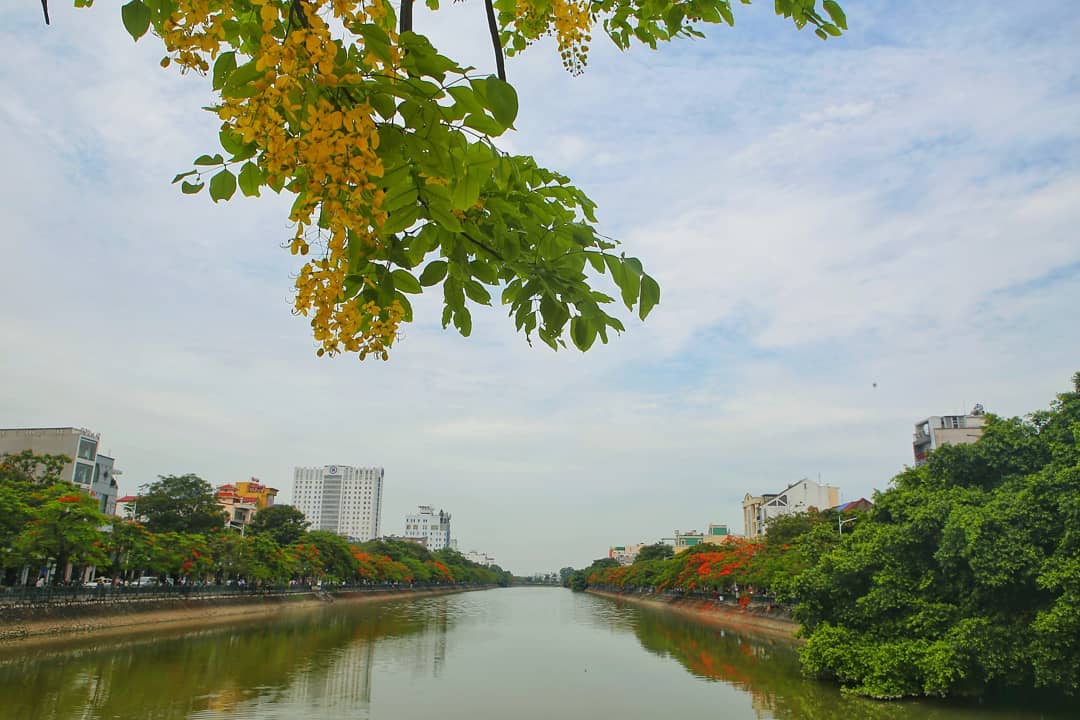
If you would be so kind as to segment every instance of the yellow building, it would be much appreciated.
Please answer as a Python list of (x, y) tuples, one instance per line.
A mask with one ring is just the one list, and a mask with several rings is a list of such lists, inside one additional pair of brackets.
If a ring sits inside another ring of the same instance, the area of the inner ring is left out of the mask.
[(236, 495), (242, 498), (246, 502), (255, 504), (256, 509), (260, 510), (272, 506), (278, 490), (262, 484), (255, 477), (250, 480), (236, 483), (235, 488)]

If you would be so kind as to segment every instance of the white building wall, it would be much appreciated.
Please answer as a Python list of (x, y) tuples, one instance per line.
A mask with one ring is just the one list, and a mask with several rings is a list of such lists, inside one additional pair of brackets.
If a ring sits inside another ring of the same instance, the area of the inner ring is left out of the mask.
[(434, 506), (420, 505), (417, 513), (406, 515), (404, 537), (419, 539), (424, 541), (428, 549), (434, 552), (452, 546), (450, 525), (451, 515), (443, 510), (435, 511)]
[(823, 485), (808, 479), (804, 479), (789, 486), (772, 498), (768, 499), (761, 508), (763, 521), (761, 529), (762, 534), (769, 519), (784, 515), (789, 515), (806, 512), (811, 508), (819, 510), (824, 510), (834, 507), (839, 504), (839, 489), (833, 486)]
[(380, 520), (384, 469), (377, 467), (359, 467), (339, 465), (328, 465), (320, 467), (297, 467), (294, 472), (293, 505), (302, 512), (311, 524), (311, 529), (325, 530), (362, 541), (374, 539), (381, 534)]

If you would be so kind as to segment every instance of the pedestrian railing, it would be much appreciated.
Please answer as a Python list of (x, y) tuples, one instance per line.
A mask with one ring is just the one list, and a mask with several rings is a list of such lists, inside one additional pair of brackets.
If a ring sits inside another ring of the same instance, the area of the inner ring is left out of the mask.
[(0, 588), (0, 608), (106, 603), (124, 603), (179, 599), (202, 599), (291, 595), (296, 594), (377, 592), (464, 588), (478, 586), (471, 583), (325, 583), (321, 585), (297, 584), (281, 585), (259, 584), (185, 584), (145, 586), (116, 586), (104, 584), (93, 587), (77, 586), (16, 587)]

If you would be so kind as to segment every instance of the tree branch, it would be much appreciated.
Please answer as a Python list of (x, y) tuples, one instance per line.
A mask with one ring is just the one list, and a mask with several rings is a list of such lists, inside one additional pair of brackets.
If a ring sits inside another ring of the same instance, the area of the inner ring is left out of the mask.
[(413, 0), (401, 0), (399, 24), (399, 34), (403, 33), (407, 31), (412, 31), (413, 27)]
[(47, 4), (48, 0), (41, 0), (41, 3), (44, 15), (45, 24), (48, 25), (50, 24), (50, 20), (49, 15), (48, 8)]
[(290, 7), (290, 24), (294, 15), (296, 16), (301, 26), (305, 28), (310, 28), (310, 22), (302, 5), (304, 0), (292, 0)]
[(506, 76), (503, 52), (499, 38), (498, 28), (492, 0), (485, 0), (485, 5), (489, 30), (491, 37), (495, 56), (497, 71), (497, 75), (500, 80), (506, 81)]

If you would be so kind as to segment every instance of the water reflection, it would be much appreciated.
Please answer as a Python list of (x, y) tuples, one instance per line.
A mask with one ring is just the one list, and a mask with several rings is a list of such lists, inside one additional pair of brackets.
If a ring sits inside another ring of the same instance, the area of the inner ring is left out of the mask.
[[(98, 647), (67, 648), (26, 653), (0, 662), (0, 717), (27, 720), (134, 718), (165, 720), (279, 716), (285, 718), (366, 718), (369, 714), (377, 649), (407, 649), (406, 663), (417, 673), (439, 674), (445, 661), (447, 631), (452, 623), (444, 598), (434, 598), (413, 603), (351, 608), (329, 608), (324, 612), (297, 615), (260, 626), (182, 634), (166, 639), (127, 642)], [(404, 645), (384, 644), (382, 640), (409, 637)], [(273, 716), (263, 711), (273, 705)]]
[(970, 706), (923, 701), (881, 702), (842, 695), (835, 686), (806, 678), (801, 673), (796, 645), (790, 640), (727, 630), (660, 609), (642, 608), (612, 601), (609, 607), (597, 612), (598, 618), (611, 629), (631, 628), (643, 648), (654, 654), (676, 660), (690, 673), (703, 680), (724, 683), (750, 695), (753, 710), (758, 719), (801, 720), (848, 720), (852, 718), (871, 720), (971, 720), (990, 718), (1061, 718), (1069, 716), (1053, 710), (1043, 712), (1013, 707)]

